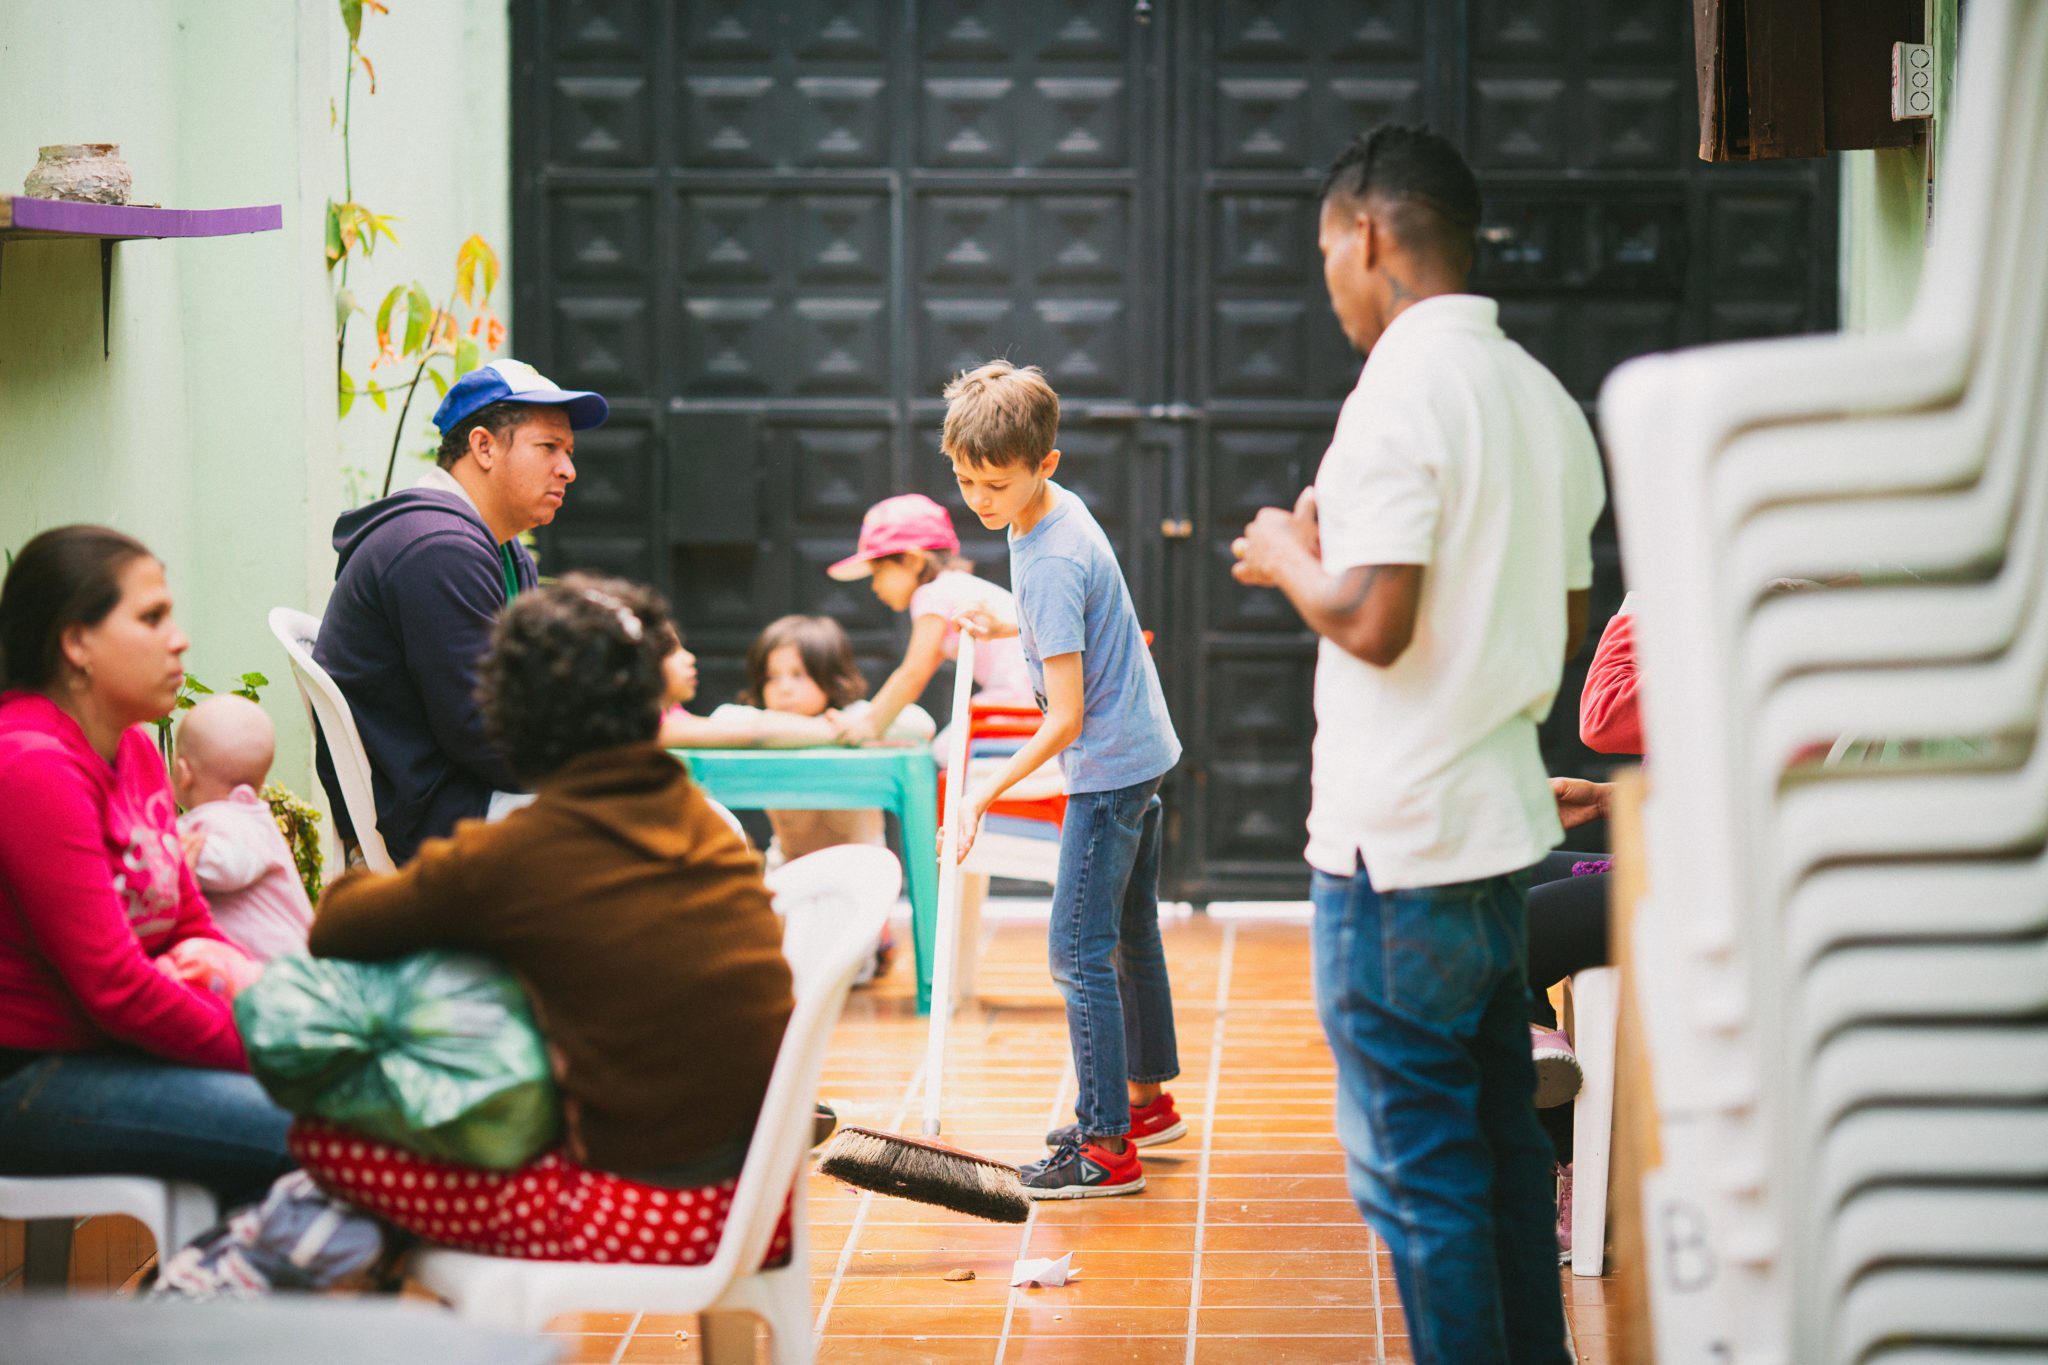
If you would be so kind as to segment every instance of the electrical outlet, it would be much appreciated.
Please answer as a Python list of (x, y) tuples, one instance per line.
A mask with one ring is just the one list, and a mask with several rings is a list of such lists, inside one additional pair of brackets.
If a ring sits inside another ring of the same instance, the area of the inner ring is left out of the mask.
[(1934, 111), (1934, 67), (1931, 48), (1928, 44), (1894, 43), (1892, 47), (1891, 107), (1893, 120), (1898, 121), (1930, 118)]

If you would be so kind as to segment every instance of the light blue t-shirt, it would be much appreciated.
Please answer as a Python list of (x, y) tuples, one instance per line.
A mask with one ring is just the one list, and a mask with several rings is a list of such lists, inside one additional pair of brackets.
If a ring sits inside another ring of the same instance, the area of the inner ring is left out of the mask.
[(1060, 755), (1068, 793), (1112, 791), (1163, 775), (1177, 763), (1181, 753), (1155, 667), (1113, 548), (1094, 517), (1075, 495), (1053, 483), (1054, 506), (1027, 535), (1010, 534), (1011, 577), (1027, 670), (1041, 710), (1046, 706), (1043, 659), (1077, 651), (1082, 652), (1084, 709), (1081, 736)]

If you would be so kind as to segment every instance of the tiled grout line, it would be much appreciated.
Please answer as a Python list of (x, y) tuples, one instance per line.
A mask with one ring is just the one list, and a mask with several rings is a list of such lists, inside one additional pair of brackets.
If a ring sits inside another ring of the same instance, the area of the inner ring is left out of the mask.
[[(824, 1299), (814, 1319), (813, 1330), (814, 1342), (823, 1340), (826, 1324), (840, 1288), (844, 1274), (851, 1262), (870, 1208), (878, 1195), (863, 1190), (855, 1216), (841, 1249)], [(920, 1061), (914, 1068), (900, 1100), (898, 1110), (885, 1131), (901, 1132), (920, 1093), (920, 1084), (924, 1075), (924, 1064)], [(800, 1178), (807, 1182), (810, 1174), (808, 1167)], [(802, 1197), (809, 1198), (808, 1188)]]
[(1377, 1273), (1381, 1259), (1380, 1248), (1376, 1247), (1373, 1254), (1372, 1300), (1376, 1346), (1376, 1360), (1383, 1365), (1386, 1359), (1385, 1351), (1386, 1327), (1381, 1278)]
[(1202, 1289), (1203, 1247), (1207, 1224), (1211, 1156), (1215, 1126), (1215, 1115), (1220, 1085), (1223, 1040), (1228, 1019), (1228, 999), (1237, 930), (1235, 922), (1226, 925), (1218, 956), (1216, 988), (1201, 1148), (1197, 1176), (1197, 1205), (1186, 1335), (1185, 1365), (1193, 1365), (1196, 1356), (1198, 1319)]
[(611, 1365), (619, 1365), (635, 1335), (645, 1314), (641, 1312), (635, 1312), (614, 1349), (611, 1359)]
[[(1046, 1130), (1056, 1127), (1064, 1109), (1070, 1079), (1078, 1087), (1077, 1075), (1070, 1060), (1063, 1072), (1046, 1115)], [(1010, 1338), (1015, 1312), (1021, 1301), (1023, 1292), (1021, 1288), (1013, 1286), (1008, 1291), (1004, 1316), (994, 1365), (1002, 1365)], [(1028, 1250), (1032, 1234), (1036, 1226), (1038, 1202), (1034, 1201), (1018, 1246), (1017, 1259), (1023, 1259)]]

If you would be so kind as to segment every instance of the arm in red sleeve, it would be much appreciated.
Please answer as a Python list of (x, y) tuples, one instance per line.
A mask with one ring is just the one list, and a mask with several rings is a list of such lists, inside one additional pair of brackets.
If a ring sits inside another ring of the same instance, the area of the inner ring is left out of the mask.
[[(88, 777), (54, 754), (44, 761), (15, 763), (5, 776), (10, 810), (0, 825), (0, 874), (13, 890), (35, 949), (45, 958), (94, 1025), (108, 1037), (182, 1064), (239, 1071), (247, 1065), (229, 1003), (203, 991), (171, 980), (154, 968), (129, 924), (98, 838), (102, 820)], [(218, 935), (188, 873), (181, 881), (179, 937)]]
[(1580, 737), (1587, 747), (1599, 753), (1640, 755), (1644, 750), (1638, 695), (1638, 673), (1632, 637), (1632, 614), (1616, 614), (1603, 630), (1581, 694)]

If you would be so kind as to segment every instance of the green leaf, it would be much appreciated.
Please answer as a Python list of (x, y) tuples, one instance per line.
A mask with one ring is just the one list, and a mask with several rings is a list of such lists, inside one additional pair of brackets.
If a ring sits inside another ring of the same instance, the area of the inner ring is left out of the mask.
[(408, 316), (403, 351), (407, 354), (417, 353), (425, 340), (428, 326), (434, 311), (431, 299), (420, 284), (416, 281), (408, 291)]
[(340, 15), (347, 31), (352, 46), (359, 40), (361, 30), (363, 5), (362, 0), (339, 0)]
[(343, 289), (337, 292), (335, 299), (336, 313), (336, 326), (338, 330), (346, 325), (351, 315), (362, 311), (352, 290)]
[(442, 376), (439, 371), (429, 368), (426, 373), (436, 389), (439, 396), (445, 398), (449, 388), (449, 381)]
[(380, 411), (388, 411), (387, 399), (386, 395), (387, 391), (374, 381), (369, 381), (366, 386), (364, 392), (376, 405)]
[(338, 205), (330, 200), (328, 204), (325, 230), (326, 238), (326, 253), (330, 271), (345, 253), (341, 227), (340, 210)]
[(481, 248), (484, 268), (484, 295), (486, 302), (493, 293), (500, 274), (500, 261), (497, 253), (489, 244), (479, 237), (478, 241)]
[(352, 407), (356, 394), (356, 388), (353, 378), (344, 369), (338, 372), (339, 400), (339, 415), (345, 417)]
[(454, 358), (455, 366), (455, 375), (457, 379), (476, 369), (481, 362), (480, 351), (475, 341), (465, 336), (458, 339)]
[(396, 303), (405, 293), (405, 286), (401, 284), (392, 287), (381, 303), (376, 316), (376, 325), (377, 337), (380, 347), (389, 345), (390, 321), (393, 308)]

